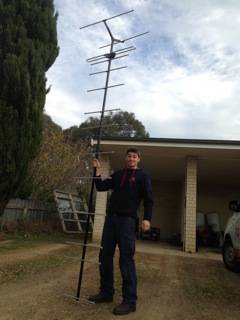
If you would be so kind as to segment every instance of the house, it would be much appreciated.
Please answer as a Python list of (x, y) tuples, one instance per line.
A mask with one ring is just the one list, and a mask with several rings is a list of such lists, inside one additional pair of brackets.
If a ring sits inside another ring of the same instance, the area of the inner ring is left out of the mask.
[[(152, 225), (161, 229), (161, 238), (168, 238), (176, 234), (180, 234), (183, 244), (183, 251), (194, 253), (196, 250), (196, 235), (197, 213), (201, 212), (205, 213), (214, 212), (218, 213), (221, 229), (223, 231), (231, 213), (228, 207), (229, 201), (240, 197), (239, 189), (240, 185), (240, 141), (181, 139), (149, 138), (144, 139), (126, 138), (104, 138), (101, 143), (101, 160), (103, 176), (107, 177), (114, 170), (122, 168), (125, 164), (124, 160), (126, 149), (130, 147), (136, 147), (140, 150), (142, 155), (140, 165), (151, 177), (153, 186), (154, 202), (154, 211)], [(107, 199), (107, 192), (98, 192), (96, 199), (96, 212), (100, 213), (104, 213), (106, 209)], [(93, 238), (98, 239), (101, 237), (104, 218), (100, 215), (95, 217)]]

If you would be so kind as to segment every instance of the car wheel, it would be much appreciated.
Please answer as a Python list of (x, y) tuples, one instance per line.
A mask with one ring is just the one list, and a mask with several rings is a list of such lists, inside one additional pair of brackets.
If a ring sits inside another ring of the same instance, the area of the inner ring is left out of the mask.
[(227, 269), (228, 269), (234, 272), (240, 272), (240, 264), (238, 263), (237, 262), (234, 253), (234, 249), (231, 240), (225, 240), (223, 246), (223, 251), (222, 253), (223, 257), (223, 261)]

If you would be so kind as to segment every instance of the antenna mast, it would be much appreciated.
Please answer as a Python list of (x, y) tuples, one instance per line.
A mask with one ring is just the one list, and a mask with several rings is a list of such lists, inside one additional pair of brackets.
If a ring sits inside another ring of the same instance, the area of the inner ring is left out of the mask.
[[(115, 60), (123, 58), (129, 55), (129, 51), (130, 52), (136, 49), (134, 46), (131, 46), (116, 50), (114, 50), (114, 46), (121, 43), (124, 43), (132, 39), (139, 37), (148, 33), (148, 31), (143, 33), (137, 34), (122, 40), (115, 38), (108, 24), (108, 21), (133, 12), (135, 10), (132, 10), (98, 21), (84, 26), (80, 28), (81, 30), (90, 27), (94, 26), (98, 24), (104, 24), (107, 32), (110, 38), (110, 43), (106, 45), (101, 46), (99, 49), (107, 47), (111, 47), (110, 48), (109, 52), (104, 54), (98, 55), (87, 59), (87, 62), (91, 65), (95, 65), (105, 63), (107, 63), (107, 69), (105, 70), (92, 73), (88, 74), (91, 76), (99, 74), (106, 73), (106, 78), (104, 87), (88, 90), (88, 92), (91, 92), (99, 90), (103, 90), (104, 92), (101, 110), (98, 111), (88, 112), (84, 114), (100, 113), (100, 118), (98, 127), (97, 142), (96, 149), (94, 153), (96, 159), (100, 158), (99, 157), (100, 151), (100, 147), (102, 136), (103, 128), (107, 125), (104, 125), (104, 114), (107, 112), (111, 112), (119, 110), (118, 108), (105, 110), (107, 98), (108, 89), (124, 85), (124, 83), (109, 85), (110, 72), (127, 68), (127, 66), (123, 66), (114, 68), (111, 68), (112, 64)], [(93, 216), (93, 206), (94, 184), (94, 179), (96, 172), (96, 168), (93, 169), (93, 176), (89, 178), (92, 180), (90, 193), (88, 205), (88, 212), (85, 231), (84, 238), (82, 245), (83, 245), (82, 255), (78, 282), (77, 291), (75, 299), (79, 301), (80, 297), (81, 285), (83, 276), (84, 264), (86, 252), (90, 221), (90, 217)]]

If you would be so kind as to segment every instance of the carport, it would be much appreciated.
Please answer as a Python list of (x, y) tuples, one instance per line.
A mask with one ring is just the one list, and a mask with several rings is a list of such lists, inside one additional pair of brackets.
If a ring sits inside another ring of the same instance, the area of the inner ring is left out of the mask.
[[(144, 171), (148, 173), (152, 179), (154, 199), (154, 210), (152, 226), (160, 228), (161, 239), (166, 239), (170, 238), (174, 235), (180, 234), (183, 242), (183, 250), (187, 252), (196, 252), (196, 219), (198, 210), (205, 213), (215, 211), (219, 216), (221, 229), (224, 230), (227, 220), (231, 214), (227, 207), (230, 200), (238, 198), (240, 171), (239, 161), (240, 159), (240, 141), (178, 139), (167, 139), (153, 138), (143, 139), (123, 138), (119, 139), (113, 138), (104, 138), (100, 147), (102, 152), (101, 159), (103, 176), (108, 176), (112, 170), (117, 170), (121, 168), (125, 165), (124, 161), (126, 149), (133, 146), (139, 148), (142, 154), (140, 166)], [(106, 209), (107, 199), (107, 193), (97, 193), (95, 211), (99, 213), (104, 213)], [(93, 238), (97, 239), (101, 238), (103, 223), (103, 218), (100, 216), (96, 216), (94, 226)]]

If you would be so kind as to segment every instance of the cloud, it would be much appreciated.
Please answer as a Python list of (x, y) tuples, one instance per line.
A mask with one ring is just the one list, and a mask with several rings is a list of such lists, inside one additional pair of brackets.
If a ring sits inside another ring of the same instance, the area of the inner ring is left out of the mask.
[[(77, 99), (73, 96), (62, 90), (59, 90), (55, 88), (50, 91), (50, 92), (47, 96), (46, 101), (47, 99), (47, 105), (46, 112), (52, 116), (55, 120), (56, 122), (61, 124), (64, 128), (68, 127), (75, 123), (79, 122), (79, 103)], [(83, 115), (81, 115), (80, 120), (83, 121)], [(49, 111), (48, 106), (52, 107)]]
[[(120, 107), (136, 114), (136, 118), (142, 121), (151, 135), (158, 137), (240, 139), (239, 91), (240, 77), (240, 45), (239, 41), (240, 31), (240, 1), (217, 1), (197, 0), (193, 1), (151, 0), (112, 1), (106, 0), (100, 1), (54, 0), (59, 13), (58, 28), (60, 55), (48, 75), (48, 81), (53, 87), (47, 100), (46, 110), (61, 126), (67, 127), (84, 121), (83, 112), (100, 109), (102, 104), (102, 92), (86, 93), (86, 89), (105, 86), (105, 74), (89, 78), (88, 73), (106, 69), (103, 64), (91, 67), (85, 62), (86, 58), (106, 52), (97, 48), (101, 45), (109, 43), (109, 37), (103, 25), (97, 25), (91, 28), (79, 30), (80, 26), (135, 8), (135, 12), (109, 21), (113, 33), (121, 39), (150, 29), (150, 34), (144, 37), (137, 38), (133, 41), (126, 42), (125, 46), (134, 44), (138, 49), (127, 58), (116, 60), (114, 66), (128, 65), (127, 69), (111, 73), (110, 84), (125, 82), (125, 86), (108, 90), (107, 107)], [(56, 107), (61, 104), (62, 108)]]

